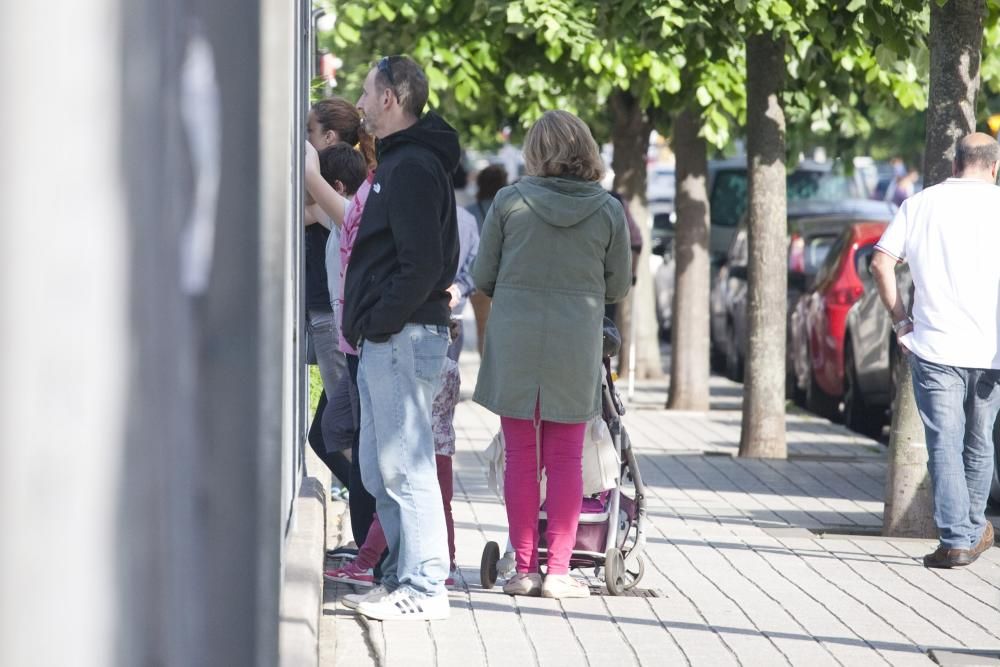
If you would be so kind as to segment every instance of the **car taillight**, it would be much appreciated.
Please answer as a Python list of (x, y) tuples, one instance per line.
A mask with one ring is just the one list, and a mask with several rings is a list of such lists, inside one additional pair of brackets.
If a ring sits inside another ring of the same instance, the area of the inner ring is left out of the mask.
[(805, 243), (803, 238), (798, 234), (793, 234), (790, 241), (788, 263), (788, 268), (790, 272), (805, 273)]
[(830, 290), (827, 294), (826, 299), (829, 304), (834, 305), (851, 305), (861, 298), (864, 292), (863, 286), (857, 285), (852, 286), (838, 286)]

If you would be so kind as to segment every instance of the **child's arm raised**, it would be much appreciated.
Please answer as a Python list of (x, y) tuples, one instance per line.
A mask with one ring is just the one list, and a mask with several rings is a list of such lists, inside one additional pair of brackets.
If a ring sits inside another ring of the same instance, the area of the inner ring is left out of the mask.
[(306, 142), (305, 165), (305, 182), (307, 190), (322, 210), (327, 215), (339, 229), (343, 224), (347, 200), (338, 193), (322, 176), (320, 170), (319, 157), (317, 151), (310, 143)]

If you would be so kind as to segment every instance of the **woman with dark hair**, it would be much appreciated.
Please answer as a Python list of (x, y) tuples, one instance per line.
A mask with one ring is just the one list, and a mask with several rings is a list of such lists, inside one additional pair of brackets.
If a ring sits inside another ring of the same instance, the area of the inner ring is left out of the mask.
[[(588, 128), (579, 118), (563, 111), (548, 111), (527, 132), (524, 150), (526, 177), (500, 191), (487, 215), (473, 274), (476, 286), (493, 300), (474, 400), (500, 416), (506, 448), (505, 496), (511, 542), (515, 549), (517, 574), (505, 584), (504, 591), (512, 595), (540, 595), (556, 598), (589, 596), (589, 588), (568, 575), (582, 501), (582, 449), (587, 422), (600, 413), (603, 305), (624, 299), (632, 282), (629, 237), (622, 206), (599, 185), (604, 165)], [(538, 557), (541, 468), (547, 474), (546, 514), (547, 570), (543, 584)]]
[(310, 444), (317, 453), (335, 451), (322, 458), (349, 490), (353, 529), (356, 543), (363, 542), (374, 513), (374, 499), (361, 484), (357, 453), (357, 424), (352, 423), (350, 459), (335, 448), (342, 438), (334, 413), (347, 407), (354, 394), (356, 363), (344, 349), (338, 315), (332, 305), (342, 302), (342, 244), (347, 240), (342, 233), (345, 223), (358, 220), (370, 187), (369, 176), (375, 164), (374, 139), (364, 131), (359, 113), (353, 104), (337, 96), (315, 103), (308, 114), (305, 176), (308, 196), (316, 201), (306, 208), (306, 230), (307, 276), (314, 274), (321, 281), (324, 304), (307, 305), (307, 324), (310, 334), (324, 351), (326, 360), (347, 368), (350, 382), (343, 383), (322, 373), (324, 362), (320, 363), (329, 414), (324, 418), (326, 410), (317, 410), (310, 433)]
[(353, 104), (339, 97), (333, 97), (316, 102), (310, 110), (307, 119), (307, 139), (318, 151), (338, 143), (345, 143), (358, 149), (365, 158), (368, 168), (373, 169), (376, 163), (376, 158), (373, 138), (364, 132), (359, 113)]

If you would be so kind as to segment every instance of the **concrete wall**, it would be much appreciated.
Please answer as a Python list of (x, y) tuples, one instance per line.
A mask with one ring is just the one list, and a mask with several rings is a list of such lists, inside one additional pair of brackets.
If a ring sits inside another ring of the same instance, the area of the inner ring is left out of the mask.
[(283, 542), (302, 471), (303, 395), (298, 287), (301, 235), (298, 157), (302, 139), (304, 80), (300, 48), (309, 12), (281, 0), (194, 0), (185, 4), (152, 0), (56, 0), (0, 5), (0, 238), (0, 644), (0, 665), (274, 665), (278, 657), (278, 606)]

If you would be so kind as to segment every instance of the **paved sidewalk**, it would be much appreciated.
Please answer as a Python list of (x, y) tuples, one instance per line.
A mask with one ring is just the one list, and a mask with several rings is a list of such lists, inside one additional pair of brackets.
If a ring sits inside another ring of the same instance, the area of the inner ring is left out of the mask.
[[(327, 584), (322, 628), (324, 665), (574, 666), (579, 665), (809, 665), (933, 665), (928, 650), (1000, 652), (1000, 548), (992, 549), (970, 567), (951, 571), (926, 570), (918, 560), (935, 545), (927, 540), (880, 539), (885, 447), (808, 414), (788, 415), (789, 461), (735, 459), (740, 428), (741, 385), (713, 378), (713, 412), (680, 413), (661, 410), (666, 395), (660, 386), (642, 386), (625, 418), (648, 490), (649, 517), (646, 574), (639, 586), (657, 597), (595, 597), (561, 602), (537, 598), (515, 598), (479, 588), (479, 561), (485, 541), (505, 542), (505, 509), (486, 484), (481, 453), (498, 427), (498, 418), (465, 399), (455, 414), (458, 443), (454, 507), (462, 582), (452, 593), (452, 619), (433, 623), (364, 623), (337, 601), (350, 587)], [(959, 663), (939, 653), (942, 664), (996, 664), (985, 658)], [(470, 395), (474, 377), (467, 377), (462, 396)]]

